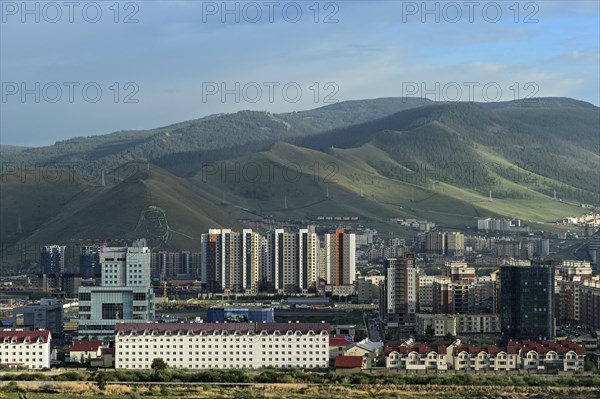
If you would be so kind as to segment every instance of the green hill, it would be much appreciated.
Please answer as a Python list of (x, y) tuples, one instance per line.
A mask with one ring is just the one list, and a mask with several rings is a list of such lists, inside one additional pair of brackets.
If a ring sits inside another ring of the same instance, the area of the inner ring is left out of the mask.
[[(562, 229), (553, 222), (562, 218), (583, 213), (582, 203), (600, 206), (599, 108), (570, 99), (540, 99), (534, 103), (512, 102), (489, 104), (437, 104), (399, 99), (379, 99), (336, 104), (310, 111), (285, 114), (246, 111), (228, 115), (218, 115), (150, 131), (116, 133), (104, 136), (71, 139), (46, 148), (24, 149), (2, 156), (6, 162), (40, 162), (41, 169), (20, 169), (0, 177), (0, 226), (3, 273), (36, 269), (37, 252), (40, 244), (63, 243), (75, 248), (81, 243), (146, 237), (154, 249), (198, 251), (200, 235), (210, 227), (242, 228), (255, 219), (295, 219), (309, 223), (326, 216), (357, 216), (360, 224), (402, 235), (414, 234), (387, 222), (391, 218), (412, 218), (428, 220), (449, 229), (472, 230), (478, 217), (509, 216), (524, 219), (536, 229), (550, 231)], [(76, 163), (63, 171), (44, 165)], [(104, 186), (99, 173), (106, 169)], [(131, 159), (153, 159), (140, 163)], [(78, 262), (74, 254), (70, 264)]]
[[(15, 272), (24, 265), (29, 270), (37, 270), (37, 253), (41, 244), (56, 243), (69, 246), (72, 254), (68, 261), (68, 266), (77, 265), (78, 259), (75, 255), (80, 244), (87, 242), (113, 242), (125, 239), (148, 238), (153, 249), (188, 250), (198, 250), (200, 245), (200, 234), (210, 228), (230, 226), (234, 228), (240, 227), (239, 219), (246, 216), (242, 210), (221, 205), (218, 198), (198, 187), (155, 166), (147, 170), (147, 164), (131, 162), (105, 176), (105, 187), (97, 177), (76, 174), (71, 176), (64, 173), (54, 181), (42, 178), (37, 180), (29, 179), (23, 182), (19, 176), (8, 176), (0, 182), (2, 194), (2, 205), (0, 213), (2, 241), (3, 246), (2, 267), (3, 273)], [(19, 216), (21, 220), (21, 233), (17, 232)]]
[(110, 170), (133, 160), (146, 160), (177, 174), (182, 175), (195, 171), (204, 163), (260, 151), (276, 141), (301, 136), (306, 136), (383, 117), (405, 109), (421, 106), (429, 101), (417, 99), (382, 98), (380, 99), (351, 101), (334, 104), (312, 110), (281, 114), (253, 111), (242, 111), (232, 114), (220, 114), (150, 130), (116, 132), (105, 135), (79, 137), (57, 142), (53, 145), (3, 154), (6, 162), (27, 166), (36, 165), (57, 168), (73, 165), (82, 173), (95, 174)]
[[(429, 105), (397, 113), (381, 119), (304, 138), (292, 140), (295, 144), (323, 151), (330, 147), (353, 148), (369, 142), (388, 153), (393, 159), (420, 176), (427, 170), (428, 179), (472, 189), (485, 194), (493, 189), (500, 198), (515, 199), (528, 199), (522, 190), (515, 191), (498, 184), (498, 177), (553, 197), (555, 189), (558, 197), (565, 200), (595, 204), (600, 204), (600, 143), (599, 138), (600, 124), (598, 108), (586, 103), (560, 99), (540, 99), (540, 104), (521, 106), (520, 102), (514, 102), (495, 107), (469, 103)], [(389, 175), (394, 171), (381, 169), (382, 173)], [(500, 159), (492, 160), (491, 155), (498, 155)]]

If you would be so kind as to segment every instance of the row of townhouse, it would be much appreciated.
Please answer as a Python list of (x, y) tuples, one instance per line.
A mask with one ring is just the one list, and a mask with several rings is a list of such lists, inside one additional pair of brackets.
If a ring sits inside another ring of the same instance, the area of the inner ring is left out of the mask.
[(52, 339), (50, 331), (46, 330), (25, 331), (23, 330), (4, 330), (0, 332), (0, 366), (12, 368), (25, 368), (36, 369), (49, 368), (51, 359), (51, 341)]
[(150, 369), (154, 358), (162, 358), (171, 368), (200, 369), (223, 369), (240, 368), (255, 369), (268, 367), (313, 369), (327, 368), (329, 364), (329, 324), (324, 323), (129, 323), (116, 325), (115, 340), (115, 368), (120, 369)]
[(444, 371), (448, 370), (469, 371), (512, 371), (516, 370), (539, 371), (557, 370), (562, 371), (583, 371), (586, 351), (583, 347), (572, 342), (533, 341), (509, 342), (506, 347), (491, 346), (481, 347), (462, 343), (458, 340), (451, 344), (433, 344), (415, 343), (411, 339), (399, 345), (386, 345), (384, 351), (386, 358), (386, 367), (392, 369), (431, 371)]

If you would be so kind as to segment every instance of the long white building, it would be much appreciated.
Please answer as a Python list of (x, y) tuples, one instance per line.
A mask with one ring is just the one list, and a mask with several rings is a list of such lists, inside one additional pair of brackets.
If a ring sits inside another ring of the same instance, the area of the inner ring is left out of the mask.
[(154, 358), (162, 358), (171, 368), (202, 369), (228, 369), (237, 368), (258, 369), (266, 367), (312, 369), (329, 367), (329, 337), (330, 325), (326, 323), (128, 323), (115, 325), (115, 368), (120, 369), (150, 369)]
[(50, 368), (51, 348), (51, 335), (50, 331), (46, 330), (26, 331), (22, 330), (5, 330), (0, 332), (0, 366), (12, 368), (25, 367), (32, 369)]

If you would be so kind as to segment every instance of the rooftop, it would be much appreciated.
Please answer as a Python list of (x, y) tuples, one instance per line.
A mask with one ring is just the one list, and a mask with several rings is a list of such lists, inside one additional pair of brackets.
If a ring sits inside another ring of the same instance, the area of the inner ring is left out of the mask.
[(0, 341), (4, 341), (6, 340), (12, 343), (23, 343), (27, 338), (31, 341), (36, 342), (40, 339), (45, 343), (50, 341), (51, 336), (50, 331), (46, 330), (25, 331), (23, 330), (4, 330), (0, 332)]
[(103, 342), (98, 340), (78, 340), (74, 341), (72, 345), (65, 347), (65, 350), (72, 352), (85, 352), (96, 351), (103, 346)]
[(363, 362), (363, 357), (361, 356), (337, 356), (335, 359), (335, 368), (362, 368)]
[(278, 331), (282, 333), (298, 331), (302, 333), (307, 333), (312, 330), (315, 334), (323, 331), (330, 332), (330, 325), (327, 323), (191, 323), (187, 322), (185, 323), (123, 323), (115, 325), (115, 334), (124, 335), (150, 333), (155, 332), (160, 335), (167, 333), (174, 334), (191, 334), (203, 332), (207, 333), (222, 332), (259, 333), (263, 331), (269, 334)]

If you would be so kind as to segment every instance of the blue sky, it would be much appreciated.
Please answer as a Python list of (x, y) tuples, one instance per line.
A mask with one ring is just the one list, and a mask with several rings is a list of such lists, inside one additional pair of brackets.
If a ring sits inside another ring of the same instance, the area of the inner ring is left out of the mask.
[(76, 2), (70, 7), (61, 2), (26, 2), (1, 0), (0, 51), (0, 78), (3, 87), (0, 102), (0, 144), (40, 146), (73, 137), (107, 133), (120, 130), (153, 128), (217, 113), (248, 109), (287, 112), (319, 107), (335, 101), (378, 97), (425, 96), (433, 100), (474, 101), (509, 100), (531, 96), (564, 96), (600, 104), (600, 1), (477, 2), (325, 1), (220, 2), (180, 1), (104, 2)]

